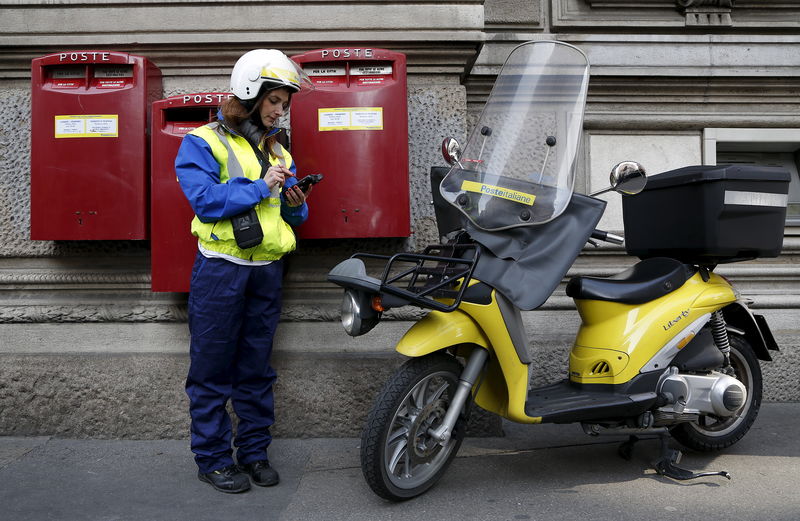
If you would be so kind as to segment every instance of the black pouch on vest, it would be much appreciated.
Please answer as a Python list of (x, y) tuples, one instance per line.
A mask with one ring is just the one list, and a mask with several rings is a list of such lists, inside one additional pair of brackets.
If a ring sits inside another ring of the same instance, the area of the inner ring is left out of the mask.
[(263, 234), (257, 214), (253, 207), (247, 211), (237, 215), (231, 218), (232, 227), (235, 240), (239, 248), (244, 249), (250, 248), (256, 246), (262, 242), (263, 238)]

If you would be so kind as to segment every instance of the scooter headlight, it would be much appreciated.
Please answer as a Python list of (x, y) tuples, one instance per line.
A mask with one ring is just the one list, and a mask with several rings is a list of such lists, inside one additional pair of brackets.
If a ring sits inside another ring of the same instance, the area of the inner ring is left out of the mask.
[(343, 298), (341, 308), (341, 318), (342, 326), (349, 335), (356, 336), (354, 333), (360, 326), (360, 322), (358, 304), (353, 293), (346, 291)]
[(359, 336), (371, 330), (380, 320), (380, 313), (371, 308), (369, 295), (351, 290), (347, 290), (344, 295), (341, 307), (341, 319), (342, 325), (349, 336)]

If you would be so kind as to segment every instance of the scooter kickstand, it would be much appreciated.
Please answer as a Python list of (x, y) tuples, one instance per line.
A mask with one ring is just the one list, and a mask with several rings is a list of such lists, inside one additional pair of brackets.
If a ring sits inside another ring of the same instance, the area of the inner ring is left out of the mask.
[(634, 435), (630, 435), (628, 440), (621, 443), (618, 447), (618, 455), (627, 461), (629, 461), (632, 459), (633, 451), (635, 443), (639, 440), (638, 436)]
[(731, 478), (730, 474), (725, 471), (696, 473), (677, 466), (680, 461), (682, 454), (679, 450), (669, 448), (669, 434), (660, 434), (661, 450), (661, 457), (654, 464), (654, 468), (658, 474), (678, 480), (688, 480), (708, 476), (722, 476), (730, 480)]

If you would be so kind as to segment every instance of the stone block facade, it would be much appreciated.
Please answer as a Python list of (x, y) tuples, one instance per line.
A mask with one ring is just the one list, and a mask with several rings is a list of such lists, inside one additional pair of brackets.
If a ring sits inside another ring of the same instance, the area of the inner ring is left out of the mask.
[[(420, 313), (410, 309), (391, 314), (379, 329), (355, 340), (345, 336), (338, 324), (339, 290), (325, 281), (327, 270), (357, 250), (383, 253), (418, 250), (437, 239), (428, 175), (431, 166), (443, 164), (438, 147), (446, 135), (464, 141), (506, 56), (515, 45), (528, 40), (558, 39), (581, 47), (593, 66), (576, 190), (586, 192), (602, 187), (614, 162), (634, 158), (652, 173), (689, 164), (716, 163), (717, 154), (760, 151), (797, 159), (800, 148), (800, 0), (773, 2), (713, 0), (466, 0), (407, 2), (384, 0), (335, 1), (113, 0), (65, 0), (57, 5), (41, 0), (17, 0), (0, 4), (0, 178), (0, 358), (0, 435), (132, 438), (186, 437), (188, 422), (182, 384), (188, 362), (185, 295), (150, 292), (148, 241), (30, 241), (30, 60), (36, 57), (64, 50), (92, 49), (121, 51), (147, 56), (163, 71), (164, 96), (226, 90), (231, 65), (246, 49), (278, 47), (290, 55), (327, 46), (378, 47), (405, 53), (408, 61), (409, 165), (412, 235), (405, 239), (324, 240), (302, 241), (287, 262), (285, 308), (275, 349), (279, 375), (276, 434), (286, 436), (356, 436), (378, 381), (399, 362), (391, 346)], [(800, 307), (800, 215), (787, 223), (782, 257), (720, 267), (768, 317), (783, 351), (765, 368), (767, 400), (800, 401), (796, 387), (800, 331), (794, 319)], [(526, 313), (536, 382), (564, 375), (567, 354), (578, 325), (577, 314), (561, 286), (541, 310)], [(568, 274), (610, 275), (635, 262), (618, 247), (588, 250)], [(621, 230), (618, 196), (612, 194), (604, 228)], [(487, 420), (477, 431), (497, 432), (498, 424)]]

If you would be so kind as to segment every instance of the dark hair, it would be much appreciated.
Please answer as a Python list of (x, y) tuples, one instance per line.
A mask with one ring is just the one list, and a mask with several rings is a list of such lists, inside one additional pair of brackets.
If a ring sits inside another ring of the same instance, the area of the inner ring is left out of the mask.
[(222, 102), (220, 106), (220, 110), (226, 125), (234, 130), (239, 131), (241, 123), (246, 120), (249, 119), (253, 111), (248, 111), (247, 109), (237, 97), (232, 96)]

